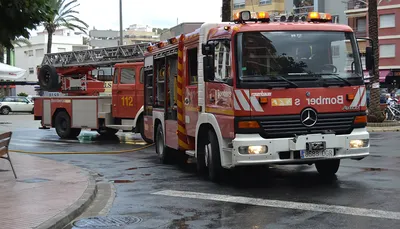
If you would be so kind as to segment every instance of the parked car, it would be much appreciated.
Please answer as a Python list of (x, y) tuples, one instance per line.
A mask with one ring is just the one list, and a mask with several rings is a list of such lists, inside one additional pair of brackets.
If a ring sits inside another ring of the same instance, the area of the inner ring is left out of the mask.
[(25, 97), (17, 96), (5, 96), (7, 97), (0, 98), (0, 114), (4, 115), (8, 115), (11, 112), (28, 112), (33, 114), (34, 112), (34, 103), (30, 100)]

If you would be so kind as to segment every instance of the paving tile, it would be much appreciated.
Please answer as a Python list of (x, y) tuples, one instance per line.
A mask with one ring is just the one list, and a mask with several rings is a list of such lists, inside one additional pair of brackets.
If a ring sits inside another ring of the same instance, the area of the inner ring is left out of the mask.
[(14, 178), (11, 169), (7, 161), (0, 161), (0, 220), (1, 224), (0, 228), (11, 228), (15, 229), (24, 228), (32, 228), (37, 226), (63, 211), (78, 200), (86, 189), (88, 185), (88, 178), (79, 168), (50, 160), (28, 155), (14, 153), (10, 153), (12, 161), (18, 177), (17, 181)]

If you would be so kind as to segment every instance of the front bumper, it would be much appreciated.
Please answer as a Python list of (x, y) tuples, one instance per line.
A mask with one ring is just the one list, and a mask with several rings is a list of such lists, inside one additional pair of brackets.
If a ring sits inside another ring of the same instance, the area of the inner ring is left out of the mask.
[[(369, 134), (365, 128), (359, 128), (353, 130), (351, 134), (345, 135), (321, 134), (299, 135), (295, 141), (294, 138), (287, 138), (265, 139), (258, 134), (237, 134), (235, 139), (232, 142), (232, 166), (238, 166), (260, 164), (308, 164), (319, 160), (340, 159), (361, 159), (369, 155), (369, 141), (367, 146), (362, 148), (350, 148), (350, 140), (360, 140), (369, 139)], [(300, 151), (306, 149), (306, 142), (315, 142), (317, 141), (326, 141), (326, 149), (334, 149), (334, 157), (323, 157), (302, 159), (300, 156)], [(268, 147), (268, 151), (264, 154), (241, 154), (238, 147), (255, 146), (262, 146), (264, 145)]]

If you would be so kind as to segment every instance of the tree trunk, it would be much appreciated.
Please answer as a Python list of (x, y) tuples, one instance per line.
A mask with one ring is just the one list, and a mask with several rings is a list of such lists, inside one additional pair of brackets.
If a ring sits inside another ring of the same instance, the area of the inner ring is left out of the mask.
[(53, 32), (55, 32), (51, 29), (47, 29), (48, 35), (47, 51), (47, 53), (51, 53), (52, 44), (52, 40)]
[(4, 63), (4, 46), (0, 45), (0, 63)]
[(231, 3), (233, 1), (227, 0), (222, 0), (222, 22), (227, 22), (231, 21), (232, 16)]
[(374, 58), (375, 66), (372, 75), (371, 83), (372, 85), (370, 95), (370, 100), (368, 120), (370, 122), (383, 122), (385, 118), (380, 107), (380, 99), (379, 76), (379, 50), (378, 27), (378, 19), (377, 0), (368, 0), (368, 14), (369, 32), (369, 36), (373, 42)]
[(7, 57), (6, 62), (9, 66), (10, 64), (11, 66), (11, 48), (7, 48), (6, 51), (7, 49), (6, 57), (7, 55), (6, 59)]

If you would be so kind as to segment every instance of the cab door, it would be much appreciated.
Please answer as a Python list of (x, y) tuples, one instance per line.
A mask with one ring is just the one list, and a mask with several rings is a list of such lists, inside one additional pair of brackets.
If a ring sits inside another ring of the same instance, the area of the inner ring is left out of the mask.
[(125, 66), (120, 69), (119, 74), (119, 81), (116, 92), (118, 100), (117, 105), (116, 116), (114, 117), (121, 118), (135, 118), (137, 102), (135, 98), (136, 88), (136, 77), (138, 74), (136, 66)]
[(112, 111), (113, 117), (118, 117), (116, 116), (118, 109), (117, 110), (118, 105), (118, 100), (119, 102), (118, 93), (119, 75), (120, 68), (116, 66), (115, 65), (114, 72), (112, 88)]

